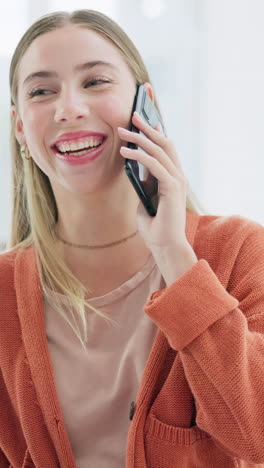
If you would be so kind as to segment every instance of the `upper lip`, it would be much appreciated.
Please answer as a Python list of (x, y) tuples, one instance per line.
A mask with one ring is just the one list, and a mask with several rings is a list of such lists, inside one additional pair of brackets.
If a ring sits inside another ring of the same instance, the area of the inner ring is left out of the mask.
[(101, 137), (103, 140), (106, 136), (106, 135), (102, 133), (97, 132), (85, 131), (80, 131), (76, 132), (66, 133), (61, 135), (53, 142), (51, 146), (54, 146), (62, 142), (66, 142), (72, 140), (78, 140), (89, 137)]

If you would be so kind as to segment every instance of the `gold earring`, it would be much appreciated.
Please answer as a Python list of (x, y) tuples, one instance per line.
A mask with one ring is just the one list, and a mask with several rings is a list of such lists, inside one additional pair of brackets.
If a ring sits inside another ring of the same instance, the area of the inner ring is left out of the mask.
[(29, 151), (27, 147), (28, 146), (22, 145), (20, 148), (21, 157), (25, 160), (30, 160), (31, 158)]

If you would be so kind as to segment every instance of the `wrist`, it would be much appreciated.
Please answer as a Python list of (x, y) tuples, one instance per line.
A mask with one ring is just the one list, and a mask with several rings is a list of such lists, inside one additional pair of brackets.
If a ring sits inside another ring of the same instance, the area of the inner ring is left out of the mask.
[(194, 264), (198, 262), (196, 255), (190, 244), (187, 243), (182, 246), (167, 247), (163, 247), (156, 250), (152, 251), (153, 256), (162, 275), (165, 281), (167, 287), (174, 283), (177, 279), (190, 269)]

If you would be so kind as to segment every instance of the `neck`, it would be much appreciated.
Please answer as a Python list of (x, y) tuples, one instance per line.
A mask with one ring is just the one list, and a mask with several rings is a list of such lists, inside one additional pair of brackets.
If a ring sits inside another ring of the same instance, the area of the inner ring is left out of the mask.
[(82, 245), (103, 245), (115, 242), (130, 235), (137, 230), (137, 221), (136, 216), (139, 200), (131, 185), (126, 183), (119, 187), (119, 191), (116, 187), (96, 193), (88, 194), (75, 194), (59, 190), (54, 189), (59, 214), (56, 231), (62, 238), (71, 243)]
[[(100, 245), (112, 243), (130, 235), (137, 230), (137, 209), (139, 202), (138, 196), (125, 175), (124, 184), (112, 184), (113, 188), (84, 195), (62, 191), (61, 187), (53, 187), (59, 214), (56, 230), (66, 241), (82, 245)], [(103, 249), (85, 249), (72, 247), (57, 240), (57, 248), (70, 270), (87, 288), (97, 292), (97, 283), (103, 281), (109, 290), (117, 284), (121, 284), (139, 270), (149, 257), (150, 253), (139, 233), (125, 242)], [(107, 284), (111, 279), (118, 282), (113, 285)]]

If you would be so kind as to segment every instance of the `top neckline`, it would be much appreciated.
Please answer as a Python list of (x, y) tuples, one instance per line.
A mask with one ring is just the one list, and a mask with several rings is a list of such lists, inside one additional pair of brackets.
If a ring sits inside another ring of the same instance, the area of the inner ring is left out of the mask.
[[(94, 297), (87, 299), (87, 302), (95, 307), (99, 307), (110, 304), (116, 301), (127, 294), (133, 289), (134, 289), (141, 283), (142, 283), (154, 268), (156, 265), (154, 258), (151, 253), (148, 257), (146, 262), (141, 269), (137, 272), (130, 278), (122, 284), (113, 290), (101, 296)], [(50, 290), (52, 289), (47, 288), (50, 297), (53, 297), (57, 299), (60, 299), (61, 303), (66, 304), (68, 303), (68, 297), (60, 293)]]

